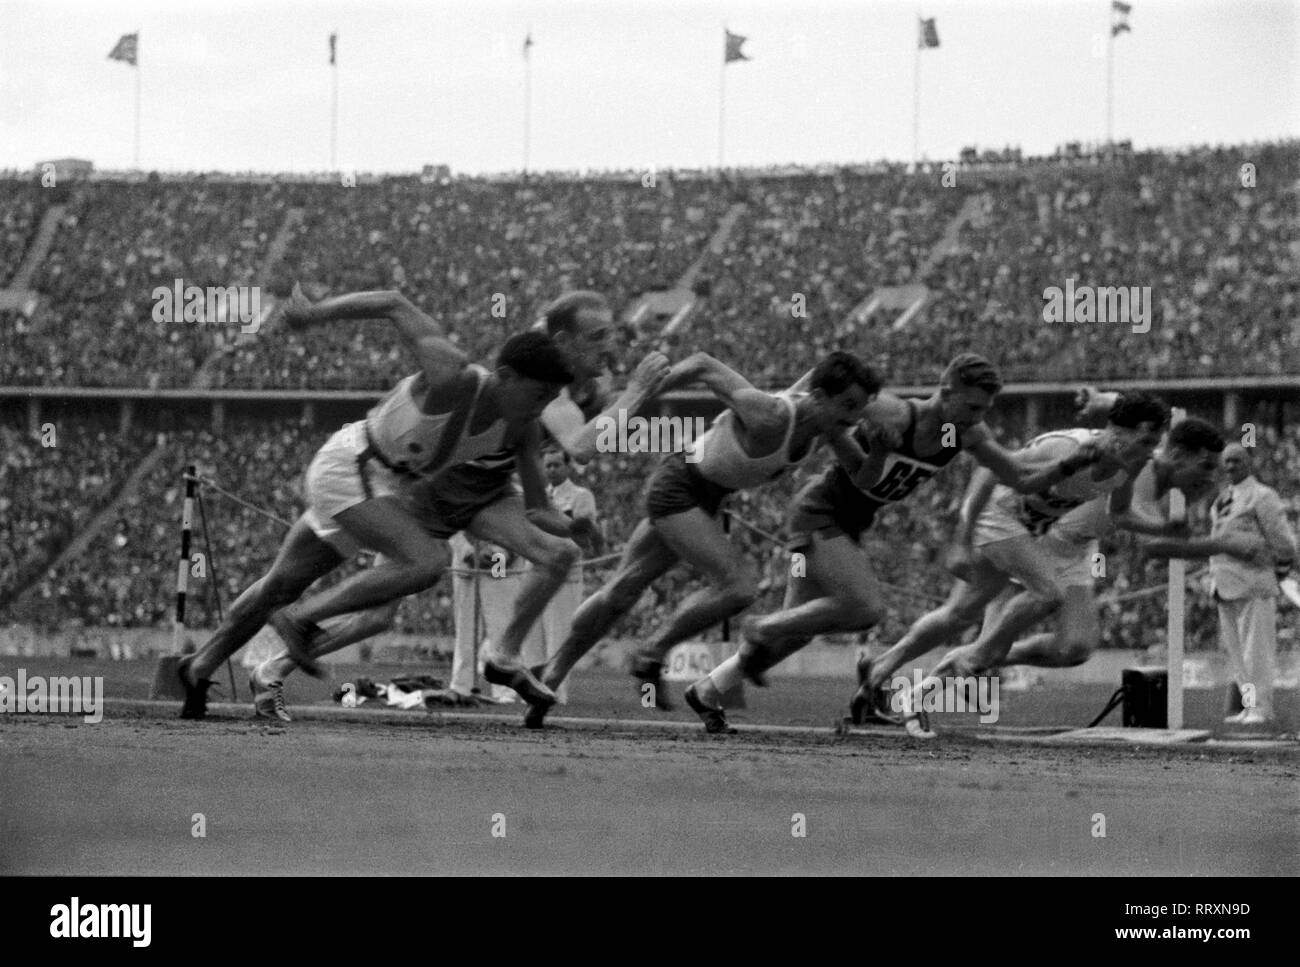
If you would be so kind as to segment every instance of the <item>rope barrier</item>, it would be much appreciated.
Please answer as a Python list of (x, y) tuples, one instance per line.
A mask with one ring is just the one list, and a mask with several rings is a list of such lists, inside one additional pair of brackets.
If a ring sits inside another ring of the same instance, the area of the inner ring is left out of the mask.
[[(209, 478), (197, 473), (192, 476), (184, 473), (183, 478), (186, 482), (193, 481), (211, 489), (237, 504), (246, 508), (286, 528), (292, 527), (291, 522), (240, 497), (224, 488)], [(623, 554), (619, 551), (579, 561), (578, 566), (582, 567), (603, 565), (619, 559)], [(488, 574), (501, 573), (488, 569), (477, 569), (458, 567), (448, 568), (449, 573), (459, 575)], [(527, 573), (528, 568), (508, 568), (502, 576)]]
[(199, 474), (195, 474), (192, 479), (187, 473), (184, 479), (188, 480), (193, 479), (219, 493), (238, 504), (259, 514), (287, 528), (291, 527), (292, 523), (271, 512), (257, 506), (224, 489), (213, 481)]
[[(880, 587), (917, 599), (937, 604), (943, 601), (944, 597), (879, 580)], [(752, 532), (774, 544), (781, 545), (785, 544), (777, 535), (765, 531), (731, 511), (724, 511), (731, 519), (740, 524)]]
[[(287, 528), (293, 526), (290, 522), (233, 494), (202, 474), (195, 473), (192, 477), (187, 473), (183, 475), (186, 481), (196, 481), (244, 507)], [(1167, 593), (1167, 586), (1163, 583), (1127, 592), (1102, 596), (1097, 599), (1098, 606), (1108, 606)], [(500, 577), (529, 573), (528, 567), (510, 567), (503, 572), (489, 568), (450, 567), (447, 572), (453, 575), (468, 576), (484, 574)], [(723, 510), (724, 515), (775, 546), (783, 546), (784, 542), (777, 534), (767, 531), (729, 510)], [(920, 600), (938, 603), (944, 601), (944, 596), (912, 589), (885, 581), (879, 581), (880, 587)], [(577, 566), (582, 568), (602, 566), (622, 558), (622, 551), (615, 551), (597, 557), (578, 561)], [(1193, 578), (1205, 573), (1203, 569), (1187, 576)]]

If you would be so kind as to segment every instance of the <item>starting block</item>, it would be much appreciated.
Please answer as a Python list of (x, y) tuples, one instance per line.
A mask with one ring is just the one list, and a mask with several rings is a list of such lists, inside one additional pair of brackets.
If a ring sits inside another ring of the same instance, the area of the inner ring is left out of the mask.
[(1127, 728), (1145, 728), (1168, 729), (1168, 670), (1157, 666), (1126, 669), (1122, 671), (1121, 685), (1123, 690), (1122, 719), (1123, 726)]

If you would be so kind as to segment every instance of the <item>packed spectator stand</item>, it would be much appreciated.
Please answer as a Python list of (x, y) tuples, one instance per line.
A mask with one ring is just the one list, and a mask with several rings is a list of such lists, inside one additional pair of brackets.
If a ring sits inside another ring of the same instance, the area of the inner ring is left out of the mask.
[[(892, 384), (932, 383), (942, 361), (965, 349), (985, 352), (1014, 380), (1269, 376), (1300, 372), (1300, 145), (1129, 154), (1122, 159), (966, 165), (947, 188), (938, 169), (914, 174), (899, 166), (788, 172), (631, 174), (606, 178), (381, 178), (346, 186), (291, 178), (90, 180), (67, 187), (54, 243), (29, 282), (41, 299), (34, 313), (0, 309), (0, 386), (185, 390), (207, 361), (204, 387), (238, 389), (385, 390), (412, 366), (394, 331), (378, 321), (293, 333), (275, 328), (241, 339), (232, 326), (154, 320), (154, 287), (256, 285), (277, 296), (299, 279), (312, 295), (396, 287), (441, 322), (473, 358), (488, 359), (508, 334), (532, 323), (543, 303), (568, 288), (597, 288), (621, 309), (645, 291), (670, 289), (689, 276), (699, 302), (673, 351), (705, 349), (765, 387), (784, 386), (830, 348), (852, 348), (874, 361)], [(299, 512), (299, 475), (332, 428), (270, 416), (229, 419), (219, 437), (189, 414), (167, 429), (166, 453), (80, 555), (56, 570), (43, 570), (117, 493), (158, 437), (149, 420), (120, 436), (89, 404), (57, 417), (58, 446), (23, 431), (17, 404), (6, 411), (0, 515), (0, 621), (142, 628), (170, 621), (183, 465), (196, 461), (210, 478), (284, 518)], [(881, 543), (882, 579), (898, 587), (879, 640), (890, 642), (944, 585), (937, 564), (969, 472), (964, 463), (884, 515), (872, 538)], [(270, 521), (212, 495), (207, 504), (220, 592), (227, 603), (272, 560), (282, 531)], [(1152, 286), (1155, 321), (1147, 334), (1117, 323), (1076, 325), (1043, 322), (1044, 290), (1073, 277), (1078, 284)], [(648, 457), (608, 454), (588, 465), (581, 478), (609, 513), (609, 539), (617, 548), (634, 525)], [(27, 179), (0, 179), (0, 286), (14, 275), (50, 201)], [(1164, 624), (1162, 596), (1112, 608), (1102, 621), (1108, 645), (1140, 648)], [(850, 314), (880, 287), (918, 283), (929, 288), (925, 311), (897, 330), (885, 315), (854, 323)], [(1300, 471), (1300, 434), (1294, 426), (1261, 438), (1259, 477), (1290, 498)], [(738, 515), (776, 533), (787, 498), (813, 467), (735, 502)], [(445, 634), (449, 629), (448, 591), (441, 586), (402, 605), (400, 630)], [(658, 624), (689, 583), (677, 572), (649, 593), (621, 629), (637, 637)], [(758, 611), (777, 604), (788, 569), (782, 551), (749, 531), (733, 535), (764, 558), (767, 589)], [(1160, 582), (1164, 567), (1125, 553), (1103, 589), (1109, 594)], [(1213, 642), (1213, 613), (1201, 595), (1188, 595), (1193, 646)], [(215, 623), (207, 585), (195, 592), (195, 624)], [(656, 345), (627, 331), (630, 357)], [(716, 251), (709, 246), (732, 211), (740, 211)], [(1021, 441), (1026, 430), (1005, 418), (1004, 440)], [(1254, 164), (1254, 187), (1241, 183), (1244, 162)]]

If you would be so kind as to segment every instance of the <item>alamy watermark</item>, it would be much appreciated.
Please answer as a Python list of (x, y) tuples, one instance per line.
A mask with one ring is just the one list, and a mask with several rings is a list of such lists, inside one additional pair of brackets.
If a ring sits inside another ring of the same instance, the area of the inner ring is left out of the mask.
[(87, 724), (98, 724), (103, 718), (103, 678), (86, 676), (47, 677), (43, 676), (28, 676), (25, 669), (19, 667), (16, 679), (8, 676), (0, 676), (0, 713), (34, 713), (81, 714)]
[(595, 448), (602, 453), (667, 453), (684, 452), (686, 462), (695, 463), (700, 460), (694, 444), (707, 431), (708, 421), (702, 417), (655, 417), (629, 416), (626, 409), (618, 409), (616, 417), (601, 414), (595, 421), (598, 431)]
[(998, 722), (1000, 682), (996, 676), (924, 676), (918, 667), (912, 679), (899, 675), (891, 680), (891, 710), (901, 717), (913, 712), (937, 713), (946, 712), (953, 713), (978, 712), (980, 724), (992, 724)]
[(151, 295), (154, 301), (152, 317), (156, 322), (175, 323), (179, 322), (212, 324), (241, 322), (241, 333), (256, 334), (265, 317), (262, 306), (260, 286), (185, 286), (183, 279), (175, 279), (172, 286), (159, 286), (153, 289)]
[(51, 908), (50, 936), (57, 939), (130, 939), (135, 948), (149, 947), (151, 942), (151, 904), (82, 904), (79, 897), (73, 896), (68, 904), (57, 904)]
[(1152, 305), (1151, 286), (1140, 287), (1075, 285), (1074, 278), (1067, 278), (1065, 287), (1051, 286), (1042, 291), (1045, 304), (1042, 315), (1044, 321), (1050, 323), (1131, 323), (1133, 333), (1147, 333), (1151, 327)]

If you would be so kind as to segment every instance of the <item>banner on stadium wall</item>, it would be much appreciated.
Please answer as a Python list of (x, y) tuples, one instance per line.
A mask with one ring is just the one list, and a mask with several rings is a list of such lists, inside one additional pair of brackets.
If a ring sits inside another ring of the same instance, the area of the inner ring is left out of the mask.
[(684, 642), (671, 649), (664, 663), (664, 680), (672, 682), (694, 682), (711, 672), (721, 660), (721, 656), (714, 651), (718, 645), (706, 642)]

